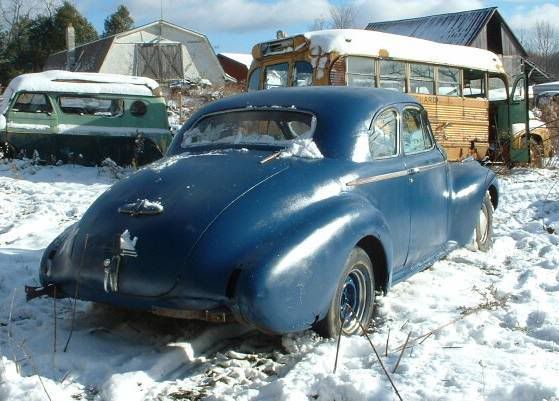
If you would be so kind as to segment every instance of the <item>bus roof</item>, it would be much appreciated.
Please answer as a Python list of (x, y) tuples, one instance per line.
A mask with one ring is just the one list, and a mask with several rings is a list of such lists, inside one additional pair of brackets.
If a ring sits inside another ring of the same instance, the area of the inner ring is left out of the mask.
[(444, 44), (426, 40), (381, 32), (355, 29), (334, 29), (310, 32), (303, 34), (308, 43), (308, 48), (314, 57), (318, 57), (322, 54), (334, 52), (338, 54), (387, 58), (418, 62), (467, 68), (497, 73), (505, 75), (505, 70), (499, 57), (491, 51), (464, 46)]

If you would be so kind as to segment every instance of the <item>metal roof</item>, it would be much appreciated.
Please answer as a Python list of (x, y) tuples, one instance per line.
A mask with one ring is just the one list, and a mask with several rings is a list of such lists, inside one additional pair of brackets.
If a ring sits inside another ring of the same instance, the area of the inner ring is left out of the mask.
[[(70, 69), (72, 71), (87, 72), (99, 72), (115, 36), (111, 36), (78, 46), (74, 50), (74, 63)], [(45, 63), (44, 70), (65, 70), (67, 66), (67, 55), (68, 51), (64, 50), (50, 55)]]
[(498, 7), (491, 7), (482, 9), (436, 15), (416, 18), (391, 21), (369, 23), (366, 28), (368, 30), (378, 31), (395, 34), (425, 39), (442, 43), (469, 46), (476, 38), (480, 32), (496, 11)]

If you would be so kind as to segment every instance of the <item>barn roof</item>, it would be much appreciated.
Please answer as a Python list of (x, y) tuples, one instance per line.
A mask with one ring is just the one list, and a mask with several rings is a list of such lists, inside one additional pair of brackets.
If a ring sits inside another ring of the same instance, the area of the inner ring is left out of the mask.
[(480, 32), (490, 19), (497, 11), (497, 7), (491, 7), (482, 9), (428, 16), (408, 19), (369, 23), (366, 28), (368, 30), (378, 31), (419, 38), (449, 44), (468, 46), (474, 41)]
[[(111, 36), (78, 46), (74, 50), (74, 63), (71, 69), (72, 71), (91, 72), (99, 72), (105, 58), (113, 42), (115, 36)], [(45, 63), (44, 70), (62, 70), (66, 69), (68, 51), (64, 50), (50, 55)]]

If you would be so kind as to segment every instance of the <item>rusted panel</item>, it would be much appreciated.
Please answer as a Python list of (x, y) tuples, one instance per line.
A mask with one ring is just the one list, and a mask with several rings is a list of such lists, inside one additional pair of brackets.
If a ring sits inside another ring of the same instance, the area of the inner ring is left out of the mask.
[(446, 149), (450, 160), (459, 160), (470, 155), (480, 158), (484, 156), (488, 146), (489, 124), (488, 120), (489, 108), (489, 102), (485, 99), (473, 99), (457, 97), (412, 94), (426, 109), (437, 141)]
[(337, 86), (341, 86), (345, 85), (346, 77), (345, 79), (346, 69), (345, 57), (339, 57), (331, 64), (330, 75), (330, 85)]

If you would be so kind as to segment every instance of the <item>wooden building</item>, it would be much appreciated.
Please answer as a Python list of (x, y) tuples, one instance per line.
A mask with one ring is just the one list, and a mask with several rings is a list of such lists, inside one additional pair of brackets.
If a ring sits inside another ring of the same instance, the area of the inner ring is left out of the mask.
[(163, 20), (159, 20), (124, 32), (75, 47), (70, 44), (69, 49), (50, 55), (43, 70), (64, 70), (84, 72), (94, 72), (141, 76), (152, 78), (162, 84), (169, 81), (185, 79), (195, 81), (204, 79), (208, 80), (214, 85), (223, 85), (225, 74), (207, 37), (202, 34), (179, 26)]
[(528, 54), (520, 42), (501, 15), (496, 7), (436, 15), (400, 20), (369, 23), (365, 29), (430, 40), (442, 43), (474, 47), (488, 50), (498, 54), (501, 58), (507, 74), (511, 77), (522, 73), (523, 59), (530, 68), (530, 79), (536, 83), (549, 81), (550, 76), (528, 60)]
[(234, 78), (239, 83), (246, 82), (247, 78), (248, 71), (252, 62), (252, 54), (232, 53), (221, 53), (217, 55), (218, 59), (222, 66), (226, 74)]

